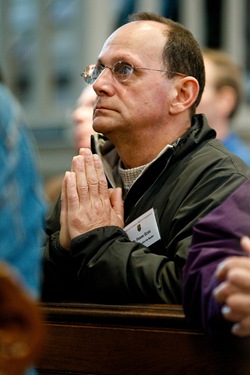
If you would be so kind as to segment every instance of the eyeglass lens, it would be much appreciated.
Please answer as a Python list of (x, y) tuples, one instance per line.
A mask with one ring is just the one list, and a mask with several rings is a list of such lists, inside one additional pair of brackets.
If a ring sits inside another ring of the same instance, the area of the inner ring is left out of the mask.
[(82, 75), (86, 83), (90, 84), (94, 83), (99, 76), (105, 68), (106, 68), (110, 69), (112, 73), (118, 81), (123, 82), (129, 79), (132, 74), (134, 69), (132, 65), (128, 63), (120, 61), (117, 61), (112, 68), (99, 64), (94, 65), (92, 64), (87, 67), (84, 71)]

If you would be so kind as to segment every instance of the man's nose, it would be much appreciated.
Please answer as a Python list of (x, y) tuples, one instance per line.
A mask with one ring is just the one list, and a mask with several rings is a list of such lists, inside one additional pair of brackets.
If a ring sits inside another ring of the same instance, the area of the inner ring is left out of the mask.
[(110, 96), (114, 95), (115, 91), (114, 81), (115, 77), (113, 75), (111, 68), (107, 67), (105, 67), (105, 68), (101, 73), (93, 84), (93, 88), (98, 96), (102, 96), (105, 94), (109, 96)]
[(112, 79), (114, 78), (112, 70), (113, 69), (107, 66), (106, 65), (98, 77), (95, 82), (101, 78), (105, 78)]

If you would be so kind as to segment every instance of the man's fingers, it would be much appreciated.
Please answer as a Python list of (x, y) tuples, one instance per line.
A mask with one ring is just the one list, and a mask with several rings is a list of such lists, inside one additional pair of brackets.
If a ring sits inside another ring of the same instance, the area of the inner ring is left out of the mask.
[[(233, 257), (229, 257), (220, 263), (216, 270), (216, 277), (220, 280), (224, 280), (227, 276), (228, 272), (232, 269), (237, 267), (241, 267), (249, 270), (250, 272), (250, 259), (248, 256), (247, 258), (243, 256), (231, 256)], [(246, 236), (245, 236), (241, 238), (240, 243), (242, 248), (246, 255), (250, 256), (250, 238)], [(240, 254), (238, 255), (243, 255), (244, 253)]]
[(98, 183), (98, 191), (102, 199), (109, 199), (108, 187), (106, 177), (104, 173), (103, 166), (100, 158), (98, 155), (94, 154), (93, 157), (94, 164), (95, 166), (95, 170), (97, 175)]
[(231, 256), (233, 257), (229, 257), (220, 263), (217, 268), (215, 273), (216, 277), (220, 280), (224, 280), (227, 276), (231, 269), (240, 268), (248, 269), (250, 272), (250, 258), (245, 256)]
[(248, 255), (250, 256), (250, 238), (246, 236), (244, 236), (243, 238), (242, 236), (240, 243), (241, 241), (241, 246), (242, 248), (247, 254)]
[(88, 198), (89, 194), (89, 190), (88, 183), (85, 170), (85, 161), (83, 156), (81, 155), (77, 155), (79, 156), (74, 157), (72, 162), (73, 170), (75, 174), (77, 190), (80, 202), (85, 202)]
[(237, 291), (238, 290), (229, 283), (225, 281), (220, 284), (214, 289), (213, 294), (217, 302), (221, 303), (225, 303), (225, 302), (229, 295)]
[(250, 316), (247, 317), (243, 319), (239, 322), (233, 325), (232, 329), (232, 333), (237, 336), (241, 337), (248, 336), (250, 335)]
[(61, 205), (60, 222), (61, 228), (60, 230), (59, 241), (62, 247), (66, 248), (64, 249), (69, 249), (70, 247), (70, 239), (68, 231), (68, 212), (67, 191), (67, 183), (69, 176), (70, 172), (66, 172), (65, 175), (62, 186), (61, 199)]
[(121, 225), (120, 225), (123, 229), (124, 225), (124, 206), (122, 198), (122, 190), (121, 188), (117, 188), (113, 190), (112, 191), (110, 194), (110, 199), (112, 207), (114, 210), (116, 214), (120, 219), (121, 221)]
[[(250, 293), (250, 258), (248, 258), (244, 261), (247, 262), (243, 265), (246, 267), (240, 267), (238, 266), (229, 270), (227, 276), (227, 281), (237, 288), (239, 288), (243, 292)], [(249, 263), (249, 264), (245, 264), (248, 263)]]
[(102, 162), (98, 155), (92, 154), (91, 150), (87, 149), (81, 149), (79, 155), (75, 157), (72, 163), (72, 168), (73, 172), (68, 172), (66, 182), (67, 204), (68, 208), (67, 215), (68, 230), (71, 240), (81, 234), (99, 227), (110, 225), (116, 225), (124, 228), (123, 205), (121, 189), (114, 190), (114, 193), (109, 193), (107, 181), (103, 169)]
[(243, 316), (250, 316), (250, 297), (249, 293), (242, 293), (240, 290), (239, 292), (232, 295), (228, 297), (226, 304), (231, 308), (231, 310), (238, 314), (243, 314)]
[(76, 176), (75, 172), (67, 172), (66, 177), (66, 184), (67, 198), (68, 212), (68, 216), (72, 210), (76, 210), (79, 206), (79, 199), (77, 189)]
[(84, 160), (85, 176), (87, 183), (89, 196), (98, 197), (99, 193), (99, 182), (97, 173), (94, 160), (94, 157), (90, 149), (84, 148), (80, 150)]
[(98, 197), (101, 199), (108, 200), (108, 189), (106, 177), (104, 173), (103, 166), (100, 158), (97, 154), (92, 154), (91, 150), (83, 147), (80, 151), (80, 155), (83, 157), (84, 161), (85, 174), (88, 187), (89, 196), (94, 198)]

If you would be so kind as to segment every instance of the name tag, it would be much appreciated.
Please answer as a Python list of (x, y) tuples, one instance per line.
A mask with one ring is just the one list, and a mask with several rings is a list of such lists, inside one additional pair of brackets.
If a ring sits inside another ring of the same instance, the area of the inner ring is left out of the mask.
[(149, 246), (161, 239), (156, 218), (155, 211), (152, 207), (151, 209), (139, 217), (124, 228), (124, 229), (128, 236), (131, 241), (138, 242), (145, 245), (145, 246)]

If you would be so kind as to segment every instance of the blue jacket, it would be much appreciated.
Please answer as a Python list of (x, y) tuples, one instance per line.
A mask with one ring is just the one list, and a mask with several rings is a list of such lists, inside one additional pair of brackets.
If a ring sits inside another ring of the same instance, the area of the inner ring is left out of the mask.
[(43, 228), (45, 212), (45, 201), (43, 197), (42, 186), (40, 177), (37, 171), (35, 150), (28, 130), (24, 122), (19, 105), (5, 86), (0, 83), (0, 163), (1, 167), (0, 180), (0, 258), (8, 262), (10, 266), (16, 270), (24, 287), (37, 298), (40, 296), (41, 262), (41, 237)]
[(226, 148), (233, 153), (239, 157), (247, 164), (250, 166), (250, 146), (247, 145), (235, 132), (231, 132), (226, 139), (223, 140), (223, 143)]

